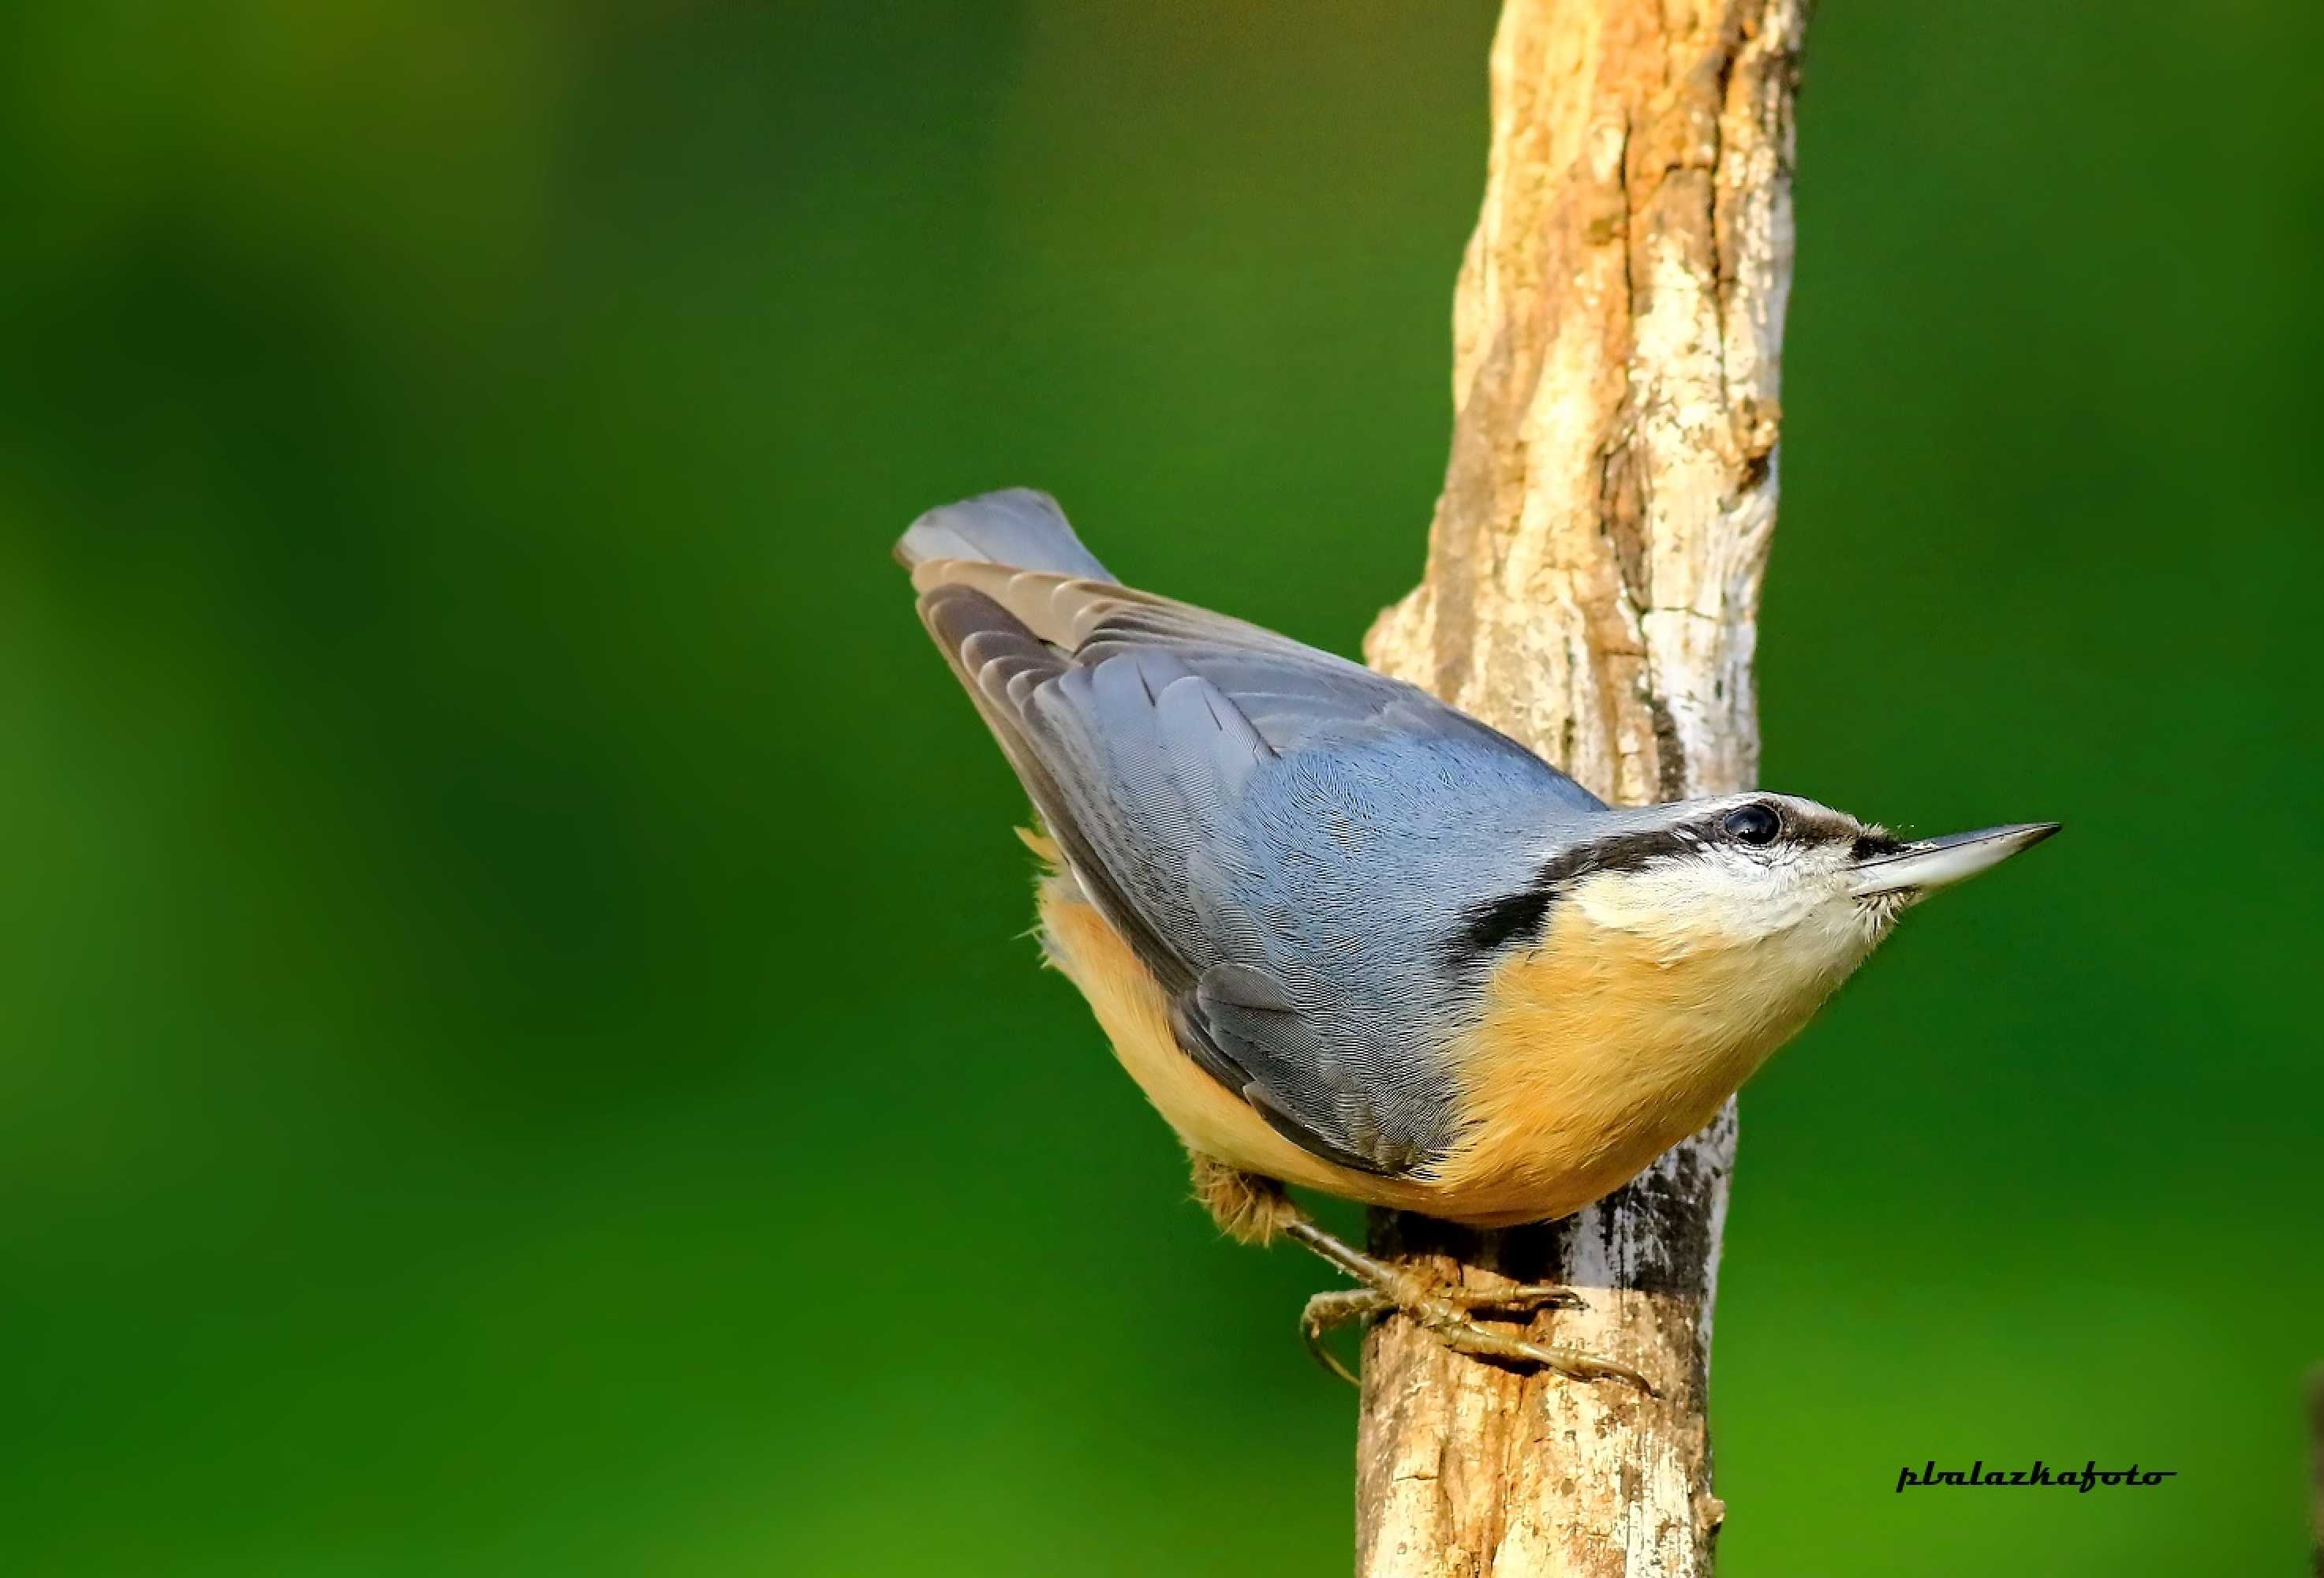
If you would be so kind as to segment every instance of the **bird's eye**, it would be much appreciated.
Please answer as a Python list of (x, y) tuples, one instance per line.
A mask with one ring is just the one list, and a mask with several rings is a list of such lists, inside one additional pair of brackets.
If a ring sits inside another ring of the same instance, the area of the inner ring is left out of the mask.
[(1774, 842), (1781, 830), (1781, 820), (1777, 813), (1767, 805), (1754, 803), (1737, 807), (1723, 817), (1721, 826), (1727, 833), (1744, 843), (1755, 845), (1765, 845)]

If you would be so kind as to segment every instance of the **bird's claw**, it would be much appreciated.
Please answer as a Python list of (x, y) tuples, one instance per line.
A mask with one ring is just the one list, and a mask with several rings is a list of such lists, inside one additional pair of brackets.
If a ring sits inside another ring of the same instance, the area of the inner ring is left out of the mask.
[(1462, 1309), (1536, 1310), (1548, 1308), (1583, 1310), (1589, 1307), (1588, 1302), (1568, 1287), (1543, 1284), (1513, 1284), (1499, 1287), (1471, 1287), (1464, 1285), (1441, 1290), (1438, 1297)]
[(1357, 1376), (1347, 1368), (1323, 1340), (1329, 1331), (1385, 1313), (1396, 1306), (1384, 1296), (1369, 1287), (1320, 1292), (1308, 1298), (1298, 1319), (1303, 1341), (1312, 1357), (1323, 1367), (1354, 1387), (1361, 1385)]
[(1655, 1389), (1639, 1372), (1627, 1365), (1572, 1349), (1546, 1345), (1489, 1329), (1471, 1318), (1471, 1311), (1588, 1307), (1572, 1289), (1549, 1285), (1518, 1284), (1498, 1287), (1434, 1287), (1408, 1273), (1390, 1272), (1388, 1287), (1367, 1287), (1318, 1293), (1302, 1309), (1299, 1324), (1304, 1343), (1320, 1365), (1354, 1386), (1359, 1380), (1323, 1341), (1326, 1333), (1341, 1326), (1401, 1311), (1453, 1352), (1537, 1366), (1575, 1380), (1617, 1380), (1654, 1397)]

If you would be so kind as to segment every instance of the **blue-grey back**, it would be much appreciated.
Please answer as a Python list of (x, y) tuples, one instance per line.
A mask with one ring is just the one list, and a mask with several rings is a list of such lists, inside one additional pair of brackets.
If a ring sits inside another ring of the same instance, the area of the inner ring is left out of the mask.
[[(922, 614), (990, 724), (1082, 884), (1171, 995), (1181, 1045), (1286, 1134), (1322, 1155), (1376, 1171), (1405, 1172), (1440, 1153), (1450, 1136), (1452, 1095), (1443, 1045), (1474, 1019), (1489, 953), (1462, 944), (1478, 912), (1529, 889), (1541, 864), (1604, 812), (1600, 801), (1513, 742), (1411, 687), (1251, 625), (1111, 583), (1045, 496), (1019, 492), (949, 506), (916, 525), (898, 548), (922, 590)], [(956, 557), (999, 544), (1030, 566)]]

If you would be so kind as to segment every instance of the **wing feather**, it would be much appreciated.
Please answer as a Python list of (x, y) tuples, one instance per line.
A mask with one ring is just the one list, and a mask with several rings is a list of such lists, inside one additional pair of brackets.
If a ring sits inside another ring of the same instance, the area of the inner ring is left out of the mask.
[[(1453, 1125), (1452, 1092), (1438, 1051), (1468, 1000), (1413, 935), (1522, 880), (1526, 824), (1598, 807), (1595, 798), (1507, 738), (1413, 687), (1259, 627), (1114, 583), (1043, 495), (1008, 494), (1002, 520), (983, 520), (974, 500), (922, 518), (899, 550), (911, 568), (924, 621), (991, 727), (1082, 887), (1171, 997), (1173, 1024), (1186, 1053), (1296, 1144), (1342, 1165), (1386, 1174), (1410, 1171), (1440, 1151)], [(1041, 568), (991, 562), (991, 543), (1018, 544)]]

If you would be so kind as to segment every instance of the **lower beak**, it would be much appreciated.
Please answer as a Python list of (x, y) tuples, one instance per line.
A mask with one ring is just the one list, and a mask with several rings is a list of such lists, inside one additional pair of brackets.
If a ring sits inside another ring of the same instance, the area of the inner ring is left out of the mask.
[(1923, 891), (1952, 884), (1981, 872), (2058, 832), (2060, 824), (2043, 823), (1999, 826), (1905, 844), (1898, 850), (1858, 862), (1852, 869), (1851, 893), (1861, 898), (1913, 890)]

